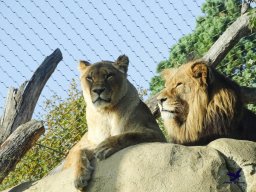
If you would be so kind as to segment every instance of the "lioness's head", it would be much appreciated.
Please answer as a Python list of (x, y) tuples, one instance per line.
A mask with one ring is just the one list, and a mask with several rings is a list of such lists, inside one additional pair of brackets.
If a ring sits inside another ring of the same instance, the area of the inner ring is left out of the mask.
[[(165, 87), (160, 93), (157, 99), (160, 111), (166, 128), (169, 135), (174, 141), (178, 143), (182, 143), (182, 141), (189, 141), (198, 139), (196, 134), (190, 134), (190, 132), (201, 132), (202, 127), (202, 122), (205, 114), (208, 101), (207, 90), (207, 86), (209, 74), (209, 70), (205, 64), (195, 62), (191, 62), (180, 66), (179, 68), (165, 69), (162, 73), (162, 75), (165, 80)], [(196, 125), (198, 126), (192, 129), (197, 129), (195, 130), (188, 130), (190, 129), (189, 125)]]
[(79, 67), (80, 75), (80, 79), (84, 97), (87, 104), (91, 104), (95, 107), (99, 109), (107, 109), (111, 108), (117, 104), (120, 100), (127, 92), (127, 73), (129, 61), (128, 57), (124, 55), (118, 57), (118, 59), (114, 62), (108, 61), (104, 61), (98, 62), (94, 64), (90, 64), (89, 62), (84, 61), (80, 61)]

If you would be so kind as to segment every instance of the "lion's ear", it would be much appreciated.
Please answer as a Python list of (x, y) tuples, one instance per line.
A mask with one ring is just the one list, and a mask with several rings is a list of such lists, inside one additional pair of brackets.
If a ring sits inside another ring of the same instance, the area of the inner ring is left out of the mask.
[(89, 66), (91, 65), (88, 61), (80, 60), (80, 62), (78, 66), (78, 69), (80, 72), (84, 70)]
[(118, 69), (120, 71), (126, 74), (128, 70), (129, 59), (126, 55), (122, 55), (118, 57), (116, 61), (115, 61), (113, 65), (114, 65), (114, 67)]
[(163, 69), (161, 72), (161, 78), (162, 76), (164, 80), (167, 80), (175, 73), (176, 69), (174, 68), (166, 68), (168, 69)]
[(208, 68), (206, 64), (202, 63), (195, 63), (191, 66), (192, 72), (192, 74), (194, 78), (196, 78), (200, 80), (200, 84), (208, 84), (207, 82), (208, 76), (207, 78), (208, 74)]

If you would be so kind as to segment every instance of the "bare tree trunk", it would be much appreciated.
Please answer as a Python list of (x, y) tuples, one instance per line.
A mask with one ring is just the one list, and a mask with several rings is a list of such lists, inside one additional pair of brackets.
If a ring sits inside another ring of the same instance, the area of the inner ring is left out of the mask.
[(49, 78), (59, 63), (62, 59), (62, 55), (60, 50), (56, 49), (52, 54), (45, 59), (35, 72), (31, 78), (28, 83), (26, 82), (18, 89), (10, 88), (7, 98), (4, 112), (2, 117), (0, 121), (0, 144), (4, 142), (9, 135), (20, 125), (27, 122), (31, 119), (33, 113), (37, 102), (43, 88)]
[(43, 62), (37, 69), (29, 81), (22, 84), (19, 89), (12, 88), (9, 90), (4, 111), (3, 115), (0, 120), (0, 183), (16, 165), (23, 156), (35, 143), (44, 132), (44, 128), (42, 123), (31, 119), (37, 102), (43, 88), (49, 78), (54, 71), (58, 64), (62, 59), (62, 54), (60, 50), (56, 49), (51, 55), (47, 57)]
[(43, 124), (44, 123), (33, 120), (19, 126), (8, 138), (1, 146), (0, 151), (0, 184), (3, 180), (8, 174), (15, 166), (23, 156), (35, 143), (44, 132), (44, 129)]
[(256, 88), (245, 87), (241, 87), (241, 91), (243, 96), (242, 98), (244, 103), (250, 103), (255, 104), (256, 102)]
[(159, 94), (157, 92), (157, 94), (151, 97), (145, 102), (147, 106), (148, 106), (152, 113), (155, 118), (158, 118), (160, 115), (160, 111), (159, 111), (157, 99), (156, 99)]
[(229, 26), (226, 30), (218, 39), (203, 57), (202, 59), (207, 62), (212, 66), (215, 67), (221, 62), (232, 48), (238, 43), (240, 39), (251, 34), (253, 32), (250, 28), (249, 26), (250, 18), (248, 14), (249, 13), (246, 13), (238, 18), (234, 23)]

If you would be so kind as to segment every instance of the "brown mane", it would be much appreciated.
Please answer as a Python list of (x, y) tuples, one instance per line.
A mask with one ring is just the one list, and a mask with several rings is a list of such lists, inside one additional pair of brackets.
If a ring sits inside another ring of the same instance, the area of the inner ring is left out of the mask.
[(166, 88), (162, 90), (158, 98), (159, 102), (159, 105), (166, 129), (170, 138), (173, 142), (188, 145), (201, 144), (205, 144), (217, 138), (223, 137), (249, 140), (256, 141), (256, 115), (244, 107), (240, 93), (240, 87), (234, 82), (224, 76), (212, 68), (199, 61), (196, 61), (185, 64), (174, 70), (170, 69), (166, 70), (163, 74), (166, 81)]

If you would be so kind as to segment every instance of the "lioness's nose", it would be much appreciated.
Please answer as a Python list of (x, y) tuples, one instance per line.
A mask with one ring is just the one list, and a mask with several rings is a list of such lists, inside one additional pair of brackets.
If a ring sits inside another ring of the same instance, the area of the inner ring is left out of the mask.
[(94, 88), (91, 90), (99, 95), (106, 89), (104, 88)]

